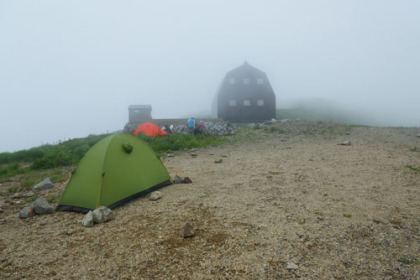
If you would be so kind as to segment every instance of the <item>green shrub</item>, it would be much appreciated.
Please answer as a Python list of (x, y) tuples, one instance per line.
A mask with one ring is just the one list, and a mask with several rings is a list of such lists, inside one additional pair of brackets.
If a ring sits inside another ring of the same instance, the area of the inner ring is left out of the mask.
[(406, 165), (406, 168), (408, 168), (413, 171), (416, 172), (420, 172), (420, 167), (416, 167), (411, 165)]
[(10, 193), (14, 193), (13, 194), (19, 191), (19, 187), (11, 187), (6, 190)]
[(48, 169), (56, 167), (67, 166), (78, 163), (80, 160), (89, 149), (89, 148), (108, 135), (106, 134), (101, 135), (90, 135), (85, 138), (77, 138), (62, 142), (56, 145), (45, 145), (27, 150), (23, 150), (13, 153), (0, 153), (0, 165), (12, 164), (10, 168), (0, 167), (0, 176), (9, 176), (25, 172), (25, 171), (16, 164), (28, 163), (32, 163), (31, 169), (37, 170)]
[(0, 178), (13, 176), (16, 175), (21, 174), (25, 172), (25, 170), (26, 169), (22, 168), (21, 164), (17, 162), (12, 162), (14, 163), (9, 163), (8, 165), (0, 166)]

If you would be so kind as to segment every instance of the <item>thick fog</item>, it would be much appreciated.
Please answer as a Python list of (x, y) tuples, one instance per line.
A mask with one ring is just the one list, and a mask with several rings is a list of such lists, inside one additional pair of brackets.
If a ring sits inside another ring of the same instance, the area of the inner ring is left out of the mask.
[(0, 68), (1, 124), (0, 152), (18, 150), (78, 137), (120, 130), (128, 120), (128, 105), (133, 104), (151, 104), (153, 118), (176, 118), (194, 115), (210, 115), (212, 99), (226, 73), (247, 61), (267, 74), (276, 95), (278, 108), (302, 104), (349, 114), (366, 124), (400, 126), (420, 126), (420, 0), (389, 1), (385, 0), (353, 1), (325, 0), (312, 1), (276, 0), (149, 1), (131, 0), (116, 1), (48, 0), (1, 0), (0, 5)]

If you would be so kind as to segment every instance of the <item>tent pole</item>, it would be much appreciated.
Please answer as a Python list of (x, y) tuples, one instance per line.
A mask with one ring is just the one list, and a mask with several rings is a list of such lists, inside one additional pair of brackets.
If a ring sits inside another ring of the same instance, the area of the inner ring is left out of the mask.
[(101, 178), (99, 189), (97, 199), (96, 208), (99, 208), (99, 203), (101, 191), (102, 186), (104, 177), (105, 176), (105, 172), (103, 172)]

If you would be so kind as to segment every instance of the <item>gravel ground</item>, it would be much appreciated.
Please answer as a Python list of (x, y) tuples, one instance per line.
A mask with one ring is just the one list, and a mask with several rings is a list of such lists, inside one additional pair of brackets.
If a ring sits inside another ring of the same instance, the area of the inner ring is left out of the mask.
[[(162, 159), (171, 175), (191, 178), (192, 184), (176, 184), (160, 189), (164, 197), (154, 202), (145, 197), (113, 211), (114, 219), (107, 223), (88, 228), (81, 227), (82, 214), (63, 212), (21, 220), (17, 216), (18, 211), (30, 202), (1, 196), (4, 211), (0, 216), (0, 279), (298, 279), (420, 279), (420, 136), (420, 128), (386, 128), (352, 127), (326, 123), (283, 122), (241, 133), (242, 140), (219, 146), (183, 152)], [(189, 222), (193, 225), (194, 237), (182, 238), (183, 227)], [(62, 182), (50, 192), (60, 195), (66, 184)], [(352, 145), (339, 145), (345, 141), (350, 141)]]

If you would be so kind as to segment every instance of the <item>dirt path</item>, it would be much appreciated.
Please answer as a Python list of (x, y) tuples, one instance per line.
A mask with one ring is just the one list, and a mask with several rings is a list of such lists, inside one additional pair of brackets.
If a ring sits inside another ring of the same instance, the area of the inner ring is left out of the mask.
[[(198, 150), (193, 152), (184, 152), (162, 160), (172, 175), (189, 176), (193, 184), (178, 184), (162, 188), (163, 198), (154, 202), (143, 198), (114, 211), (114, 220), (88, 229), (81, 226), (82, 214), (60, 213), (19, 221), (16, 213), (7, 208), (0, 215), (0, 279), (158, 279), (418, 279), (420, 267), (420, 174), (418, 170), (420, 166), (420, 128), (352, 128), (317, 124), (300, 130), (298, 125), (277, 125), (270, 133), (263, 130), (248, 130), (247, 140)], [(182, 228), (189, 220), (194, 225), (195, 237), (185, 239), (181, 237)], [(337, 145), (346, 140), (352, 141), (350, 146)]]

